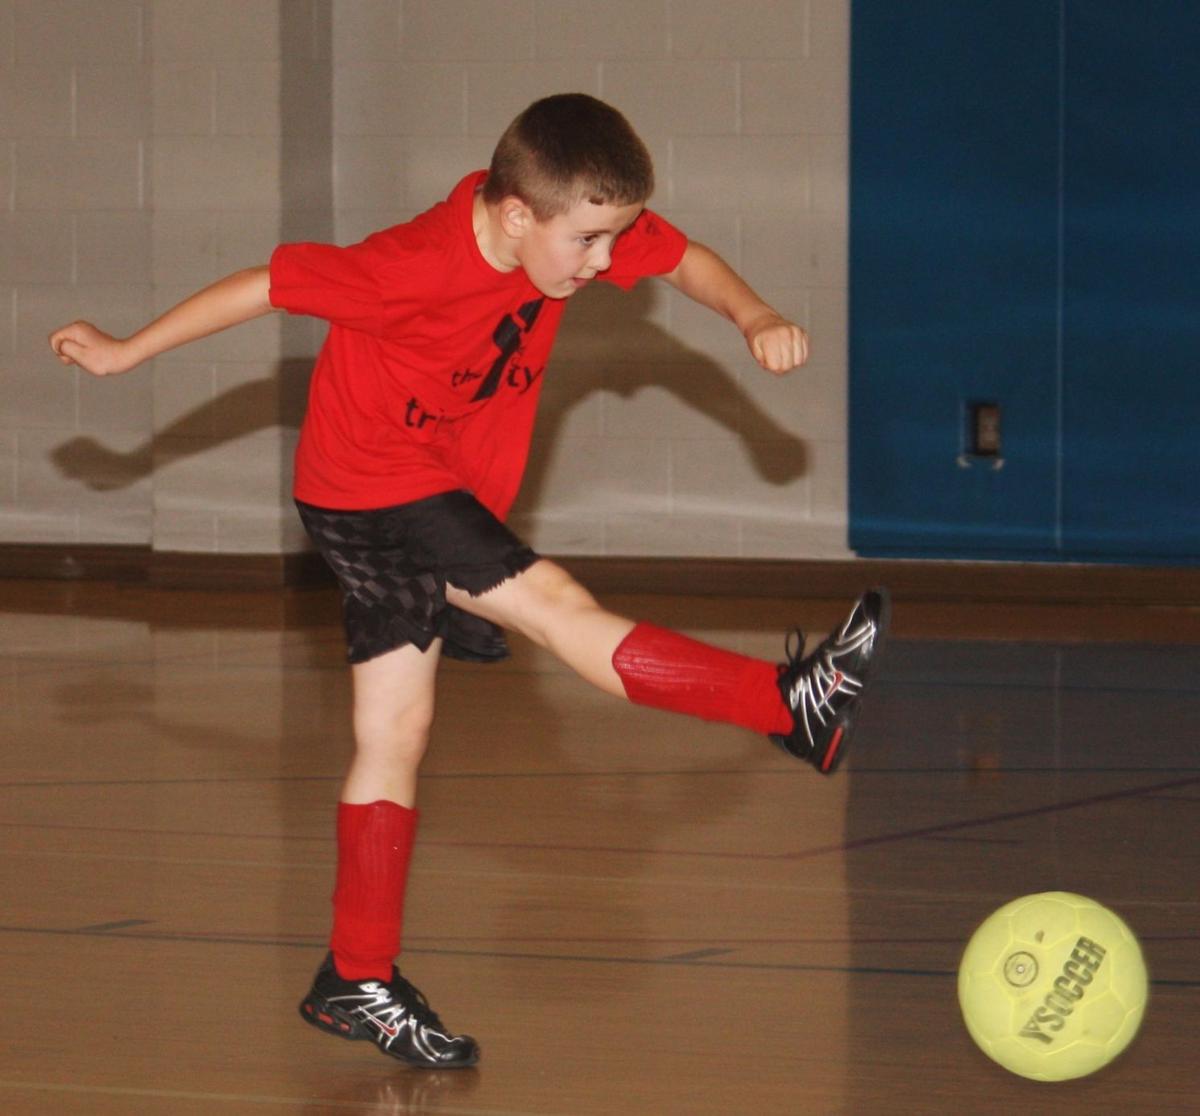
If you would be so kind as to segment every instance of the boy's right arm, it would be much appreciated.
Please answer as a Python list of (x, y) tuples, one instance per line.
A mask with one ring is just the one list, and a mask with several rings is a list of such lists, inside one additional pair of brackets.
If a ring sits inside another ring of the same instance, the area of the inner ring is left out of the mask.
[(77, 321), (55, 331), (49, 338), (50, 345), (63, 364), (79, 366), (93, 375), (102, 376), (125, 372), (163, 352), (237, 324), (265, 315), (275, 309), (269, 301), (270, 281), (269, 269), (264, 266), (237, 272), (194, 294), (126, 339), (115, 338), (86, 321)]

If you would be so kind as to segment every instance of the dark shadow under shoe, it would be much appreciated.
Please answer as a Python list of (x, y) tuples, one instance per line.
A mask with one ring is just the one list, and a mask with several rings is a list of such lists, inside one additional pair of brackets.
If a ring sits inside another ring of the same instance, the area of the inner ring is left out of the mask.
[(301, 1018), (320, 1029), (347, 1039), (373, 1041), (383, 1053), (413, 1066), (434, 1069), (461, 1068), (474, 1065), (481, 1055), (478, 1045), (470, 1036), (454, 1036), (446, 1029), (421, 992), (401, 976), (393, 966), (391, 980), (345, 980), (338, 975), (330, 952), (317, 971), (312, 988), (299, 1006)]
[(778, 686), (784, 701), (793, 714), (793, 728), (787, 735), (772, 734), (771, 739), (792, 755), (810, 762), (822, 774), (832, 774), (846, 753), (864, 688), (882, 649), (890, 618), (890, 600), (886, 589), (876, 587), (859, 599), (842, 625), (823, 640), (809, 656), (803, 656), (804, 635), (796, 631), (788, 640), (787, 661), (779, 666)]

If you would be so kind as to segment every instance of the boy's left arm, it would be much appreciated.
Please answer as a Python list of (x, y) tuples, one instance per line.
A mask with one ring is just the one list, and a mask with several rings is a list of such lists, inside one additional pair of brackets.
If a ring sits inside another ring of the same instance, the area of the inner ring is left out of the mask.
[(723, 259), (709, 248), (690, 240), (683, 256), (675, 270), (662, 278), (695, 301), (712, 309), (728, 319), (741, 331), (754, 358), (763, 368), (778, 375), (804, 364), (808, 356), (808, 337), (803, 329), (787, 320), (761, 299)]

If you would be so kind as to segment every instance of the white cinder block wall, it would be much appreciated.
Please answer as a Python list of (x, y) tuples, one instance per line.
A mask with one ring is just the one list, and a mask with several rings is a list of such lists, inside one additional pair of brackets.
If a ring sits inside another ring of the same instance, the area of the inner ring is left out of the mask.
[(147, 441), (153, 422), (153, 383), (148, 375), (108, 384), (85, 383), (47, 358), (46, 332), (84, 308), (118, 332), (135, 327), (151, 309), (150, 231), (146, 165), (150, 120), (149, 71), (144, 62), (144, 11), (141, 3), (36, 3), (2, 0), (0, 10), (0, 184), (4, 200), (0, 244), (0, 538), (42, 542), (142, 542), (149, 538), (153, 490)]
[(808, 369), (778, 381), (753, 366), (736, 331), (654, 283), (630, 293), (591, 288), (571, 307), (550, 372), (529, 479), (513, 520), (543, 551), (576, 554), (802, 557), (846, 555), (846, 271), (849, 0), (375, 0), (0, 0), (0, 541), (144, 544), (163, 550), (275, 553), (303, 547), (288, 497), (291, 452), (318, 327), (277, 316), (158, 359), (153, 368), (99, 383), (61, 369), (43, 349), (48, 329), (79, 314), (120, 333), (227, 271), (261, 262), (280, 239), (352, 240), (434, 203), (468, 170), (485, 164), (499, 131), (530, 99), (563, 89), (593, 92), (620, 106), (648, 141), (659, 173), (654, 207), (727, 257), (771, 302), (810, 327), (814, 353)]

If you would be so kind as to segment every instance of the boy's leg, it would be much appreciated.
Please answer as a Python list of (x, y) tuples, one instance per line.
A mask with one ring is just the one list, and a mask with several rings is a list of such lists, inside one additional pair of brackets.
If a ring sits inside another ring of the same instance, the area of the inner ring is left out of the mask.
[(604, 609), (581, 584), (555, 563), (544, 560), (475, 599), (449, 585), (446, 598), (459, 607), (521, 632), (553, 653), (588, 681), (614, 696), (707, 719), (732, 722), (764, 733), (789, 731), (792, 722), (777, 685), (778, 669), (775, 665), (708, 645), (669, 630), (627, 619)]
[(352, 666), (355, 754), (341, 792), (342, 803), (367, 803), (383, 799), (411, 808), (415, 806), (417, 773), (427, 747), (435, 709), (436, 676), (440, 660), (441, 640), (435, 640), (426, 653), (408, 644)]
[(415, 802), (417, 772), (427, 746), (434, 708), (435, 681), (441, 645), (437, 640), (426, 653), (409, 644), (353, 666), (355, 754), (338, 805), (338, 854), (331, 950), (299, 1008), (306, 1021), (342, 1037), (374, 1041), (385, 1053), (415, 1066), (451, 1069), (476, 1063), (479, 1048), (469, 1036), (454, 1036), (446, 1029), (420, 993), (401, 977), (393, 964), (400, 947), (406, 885), (418, 818)]
[(441, 643), (437, 640), (425, 654), (409, 644), (352, 667), (355, 753), (338, 804), (338, 861), (331, 946), (337, 971), (346, 980), (388, 979), (399, 948), (408, 870), (418, 819), (415, 807), (417, 771), (428, 744), (434, 709), (435, 682)]
[(542, 558), (522, 572), (507, 579), (494, 588), (476, 596), (447, 583), (446, 598), (449, 603), (510, 630), (518, 631), (554, 654), (588, 682), (615, 696), (626, 697), (624, 685), (612, 661), (614, 651), (636, 626), (634, 621), (603, 609), (589, 592), (560, 566)]
[(881, 645), (888, 618), (887, 594), (875, 590), (858, 602), (842, 626), (806, 658), (799, 647), (786, 664), (774, 664), (716, 648), (668, 630), (622, 618), (606, 610), (561, 567), (543, 560), (477, 598), (448, 585), (447, 599), (460, 608), (519, 631), (556, 654), (583, 677), (608, 692), (644, 704), (736, 724), (769, 734), (782, 747), (829, 774), (840, 760), (872, 657)]

